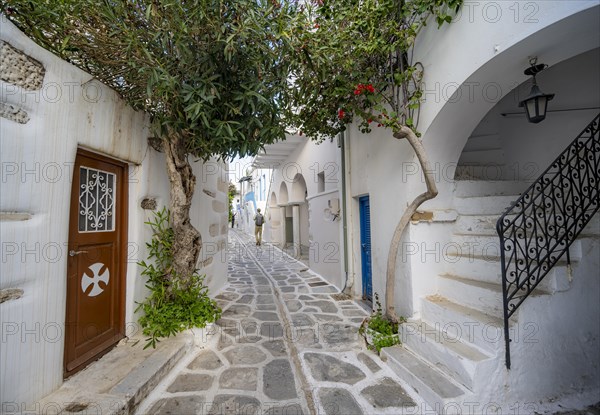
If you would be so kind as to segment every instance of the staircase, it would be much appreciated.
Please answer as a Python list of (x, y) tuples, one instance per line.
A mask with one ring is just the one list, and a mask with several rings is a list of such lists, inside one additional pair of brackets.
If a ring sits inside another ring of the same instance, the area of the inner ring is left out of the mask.
[[(437, 294), (422, 299), (420, 318), (401, 325), (401, 336), (402, 346), (382, 349), (382, 358), (428, 402), (437, 411), (467, 402), (487, 387), (493, 374), (504, 367), (504, 331), (502, 293), (502, 277), (499, 239), (496, 230), (496, 221), (511, 203), (517, 199), (529, 183), (509, 181), (457, 181), (455, 196), (455, 207), (459, 215), (453, 227), (450, 246), (445, 255), (445, 272), (437, 276)], [(531, 295), (544, 296), (569, 289), (570, 285), (569, 277), (570, 273), (566, 259), (561, 259)], [(571, 247), (570, 257), (573, 267), (581, 257), (581, 238), (600, 235), (600, 221), (597, 215)], [(516, 324), (519, 319), (514, 319), (511, 324)]]
[(504, 152), (499, 135), (488, 132), (481, 134), (475, 134), (470, 136), (461, 154), (455, 174), (456, 180), (502, 180), (514, 174), (506, 164)]
[(502, 294), (499, 240), (495, 228), (496, 222), (507, 206), (518, 198), (519, 192), (527, 187), (526, 183), (507, 181), (457, 181), (455, 196), (455, 207), (459, 215), (453, 227), (451, 241), (445, 254), (445, 272), (437, 277), (437, 294), (422, 299), (420, 319), (411, 321), (401, 326), (402, 346), (383, 349), (382, 356), (397, 373), (411, 384), (437, 412), (449, 405), (459, 405), (479, 390), (477, 390), (503, 362), (503, 345)]
[[(401, 326), (401, 346), (382, 349), (382, 359), (416, 390), (437, 413), (464, 413), (470, 402), (486, 402), (492, 389), (500, 390), (506, 386), (510, 354), (504, 343), (521, 318), (525, 321), (535, 321), (535, 317), (512, 309), (508, 316), (505, 302), (506, 288), (502, 285), (517, 284), (506, 280), (506, 243), (502, 251), (497, 229), (498, 219), (502, 216), (502, 223), (511, 224), (528, 208), (537, 195), (522, 202), (521, 193), (530, 194), (535, 187), (530, 183), (506, 180), (482, 180), (483, 166), (473, 164), (473, 159), (467, 158), (456, 172), (463, 179), (456, 182), (454, 206), (459, 216), (452, 227), (451, 241), (444, 253), (444, 272), (437, 276), (437, 293), (422, 299), (420, 317)], [(526, 297), (550, 296), (570, 289), (574, 267), (582, 258), (582, 244), (588, 238), (598, 238), (600, 234), (600, 219), (598, 214), (594, 215), (598, 207), (597, 194), (591, 195), (588, 189), (588, 197), (592, 198), (591, 208), (583, 208), (586, 222), (576, 216), (575, 221), (581, 228), (567, 234), (571, 239), (551, 253), (553, 264), (545, 276), (531, 271), (544, 265), (535, 262), (541, 255), (531, 249), (542, 250), (546, 246), (530, 248), (532, 245), (546, 243), (546, 239), (558, 240), (559, 236), (542, 234), (538, 232), (558, 232), (560, 217), (555, 215), (556, 207), (543, 199), (541, 206), (533, 207), (535, 227), (522, 225), (511, 237), (511, 247), (528, 244), (522, 252), (535, 252), (532, 260), (527, 253), (520, 257), (527, 264), (516, 267), (517, 271), (526, 273), (518, 282), (527, 285), (518, 292), (519, 305)], [(482, 153), (477, 157), (501, 159), (498, 149), (478, 138), (477, 145), (471, 151)], [(587, 163), (598, 166), (598, 149), (597, 145)], [(585, 132), (573, 142), (577, 151), (583, 147), (577, 142)], [(539, 276), (532, 284), (528, 280), (532, 275)], [(597, 142), (597, 130), (592, 129), (592, 135)], [(528, 224), (533, 220), (528, 218), (522, 222)], [(518, 198), (520, 205), (512, 206)], [(552, 210), (553, 215), (543, 213)]]

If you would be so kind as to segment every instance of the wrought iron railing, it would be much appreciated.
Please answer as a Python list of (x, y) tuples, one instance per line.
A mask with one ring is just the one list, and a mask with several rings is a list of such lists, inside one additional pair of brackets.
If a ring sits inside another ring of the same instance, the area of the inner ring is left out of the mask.
[(509, 319), (559, 260), (565, 255), (570, 264), (569, 247), (600, 207), (600, 159), (599, 114), (544, 172), (506, 211), (497, 222), (496, 228), (500, 238), (504, 318), (504, 330), (506, 349), (506, 366), (510, 370), (510, 346)]

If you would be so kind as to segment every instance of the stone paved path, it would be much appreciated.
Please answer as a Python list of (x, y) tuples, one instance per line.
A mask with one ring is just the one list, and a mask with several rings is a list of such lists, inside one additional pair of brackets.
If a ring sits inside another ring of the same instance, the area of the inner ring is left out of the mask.
[(352, 300), (336, 301), (330, 296), (338, 290), (306, 267), (268, 244), (256, 248), (251, 237), (238, 231), (231, 231), (228, 252), (228, 285), (216, 298), (224, 313), (215, 328), (215, 346), (194, 352), (173, 371), (139, 407), (138, 414), (205, 414), (284, 415), (317, 414), (333, 415), (421, 413), (424, 405), (420, 399), (403, 388), (402, 383), (372, 352), (366, 350), (357, 330), (367, 313)]

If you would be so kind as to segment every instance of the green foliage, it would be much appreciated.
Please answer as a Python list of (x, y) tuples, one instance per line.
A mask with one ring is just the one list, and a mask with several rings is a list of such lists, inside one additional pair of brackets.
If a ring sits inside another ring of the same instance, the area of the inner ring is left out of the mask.
[(462, 0), (307, 0), (303, 15), (296, 20), (294, 43), (296, 56), (291, 64), (295, 88), (291, 90), (290, 100), (295, 102), (294, 112), (288, 115), (288, 120), (310, 138), (320, 140), (345, 130), (346, 125), (356, 119), (362, 132), (369, 133), (374, 126), (389, 128), (396, 133), (403, 124), (416, 131), (418, 120), (418, 111), (422, 97), (421, 83), (424, 69), (420, 63), (412, 61), (412, 50), (417, 36), (430, 19), (436, 19), (438, 26), (451, 21), (453, 15), (460, 7)]
[(231, 222), (233, 218), (233, 201), (235, 197), (238, 193), (236, 186), (232, 183), (229, 183), (228, 190), (228, 199), (229, 205), (228, 203), (229, 209), (229, 222)]
[(160, 338), (173, 336), (184, 330), (196, 327), (201, 328), (207, 324), (215, 321), (220, 317), (221, 311), (216, 302), (208, 297), (207, 289), (203, 284), (204, 276), (194, 274), (184, 279), (174, 275), (171, 268), (172, 260), (173, 231), (169, 225), (169, 211), (164, 207), (161, 211), (155, 212), (154, 220), (146, 222), (152, 229), (153, 235), (151, 242), (147, 243), (149, 263), (142, 261), (138, 264), (143, 268), (142, 275), (147, 277), (146, 287), (150, 290), (150, 295), (142, 302), (138, 304), (136, 311), (143, 310), (143, 316), (139, 319), (144, 335), (148, 336), (146, 347), (155, 347)]
[(244, 0), (147, 1), (107, 0), (0, 0), (0, 10), (14, 23), (37, 43), (89, 73), (118, 92), (130, 105), (151, 115), (156, 136), (167, 138), (173, 134), (185, 137), (185, 152), (206, 159), (213, 155), (227, 157), (237, 154), (254, 154), (264, 145), (284, 138), (285, 131), (281, 116), (283, 90), (289, 87), (287, 62), (281, 57), (289, 55), (290, 45), (289, 24), (296, 12), (296, 1)]
[[(378, 354), (383, 347), (388, 347), (401, 343), (398, 335), (397, 337), (399, 325), (400, 324), (406, 321), (402, 316), (399, 322), (392, 321), (383, 314), (382, 307), (377, 293), (375, 293), (375, 301), (377, 308), (368, 320), (368, 324), (366, 326), (370, 331), (372, 339), (372, 345), (370, 345)], [(366, 331), (364, 324), (359, 330), (360, 335), (364, 335)]]

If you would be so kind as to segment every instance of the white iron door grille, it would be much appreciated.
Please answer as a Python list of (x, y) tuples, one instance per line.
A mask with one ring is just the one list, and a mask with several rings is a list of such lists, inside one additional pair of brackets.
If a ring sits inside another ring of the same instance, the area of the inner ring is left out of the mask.
[(103, 232), (114, 231), (115, 221), (116, 174), (99, 170), (88, 167), (80, 166), (79, 203), (78, 232)]

